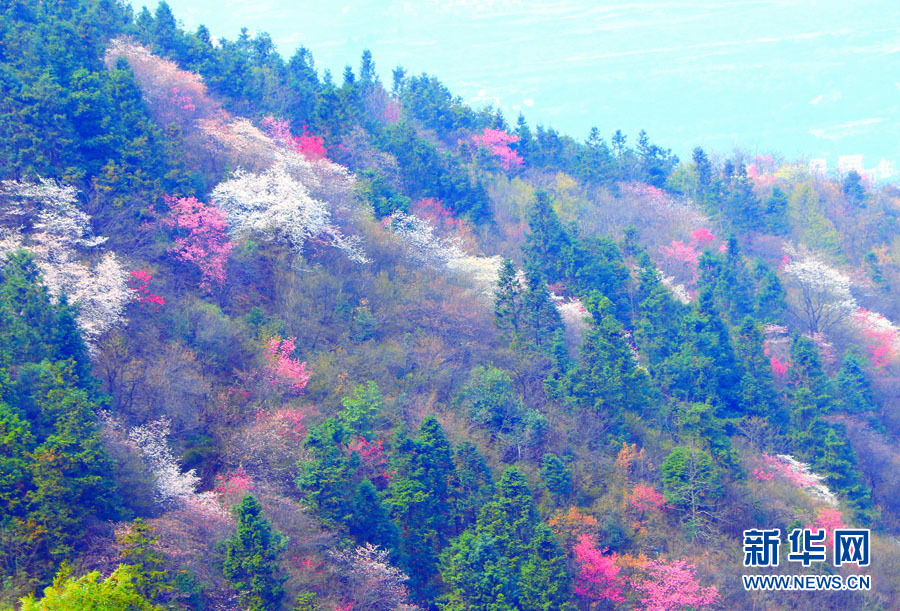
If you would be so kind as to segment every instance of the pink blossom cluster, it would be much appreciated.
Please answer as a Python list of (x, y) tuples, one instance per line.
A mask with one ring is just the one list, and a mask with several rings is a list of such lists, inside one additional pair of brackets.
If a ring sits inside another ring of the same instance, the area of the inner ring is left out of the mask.
[(284, 146), (297, 153), (302, 154), (308, 161), (313, 161), (327, 158), (327, 151), (322, 137), (312, 135), (308, 133), (306, 124), (303, 128), (303, 134), (295, 137), (291, 132), (289, 122), (283, 119), (278, 119), (270, 114), (262, 120), (260, 125), (265, 133)]
[(635, 485), (629, 498), (629, 503), (632, 508), (639, 512), (659, 512), (665, 509), (665, 500), (664, 496), (656, 491), (651, 486)]
[(438, 199), (429, 197), (420, 199), (414, 202), (411, 207), (413, 212), (418, 216), (430, 222), (436, 229), (443, 230), (450, 230), (460, 228), (464, 225), (463, 221), (454, 218), (453, 213)]
[(883, 368), (898, 358), (898, 342), (900, 331), (894, 324), (882, 315), (860, 307), (853, 314), (854, 320), (869, 345), (867, 346), (872, 363), (879, 368)]
[[(709, 229), (701, 227), (691, 232), (691, 241), (687, 243), (676, 239), (669, 246), (660, 246), (660, 253), (666, 262), (687, 269), (690, 273), (692, 280), (696, 280), (697, 268), (699, 261), (699, 252), (712, 245), (717, 238)], [(719, 251), (724, 253), (725, 243), (720, 245)], [(654, 189), (648, 185), (647, 189)]]
[(616, 563), (617, 555), (613, 553), (607, 555), (608, 548), (598, 549), (588, 534), (582, 534), (573, 549), (578, 570), (575, 593), (590, 602), (605, 600), (615, 603), (624, 602), (623, 589), (625, 585), (624, 577), (619, 576), (620, 568)]
[(783, 361), (770, 349), (770, 340), (766, 339), (764, 342), (764, 354), (769, 357), (771, 369), (776, 379), (780, 381), (784, 379), (788, 369), (793, 364), (788, 360)]
[(243, 467), (240, 467), (228, 475), (216, 475), (216, 485), (213, 492), (224, 497), (242, 496), (252, 491), (255, 487), (251, 477), (247, 474)]
[(473, 136), (472, 140), (477, 145), (485, 148), (493, 155), (499, 159), (499, 163), (504, 169), (509, 170), (523, 165), (524, 161), (520, 155), (509, 147), (509, 145), (519, 141), (519, 137), (501, 130), (484, 128), (482, 134)]
[(381, 120), (386, 123), (393, 124), (399, 120), (400, 114), (400, 106), (398, 102), (390, 98), (386, 103), (383, 108), (381, 115)]
[(193, 98), (189, 93), (182, 91), (177, 87), (173, 86), (170, 90), (169, 99), (170, 104), (185, 111), (192, 112), (196, 111), (196, 106), (194, 103)]
[(715, 586), (701, 587), (696, 576), (696, 566), (681, 560), (669, 561), (658, 559), (647, 562), (644, 567), (648, 577), (635, 583), (634, 588), (641, 596), (641, 611), (681, 611), (687, 607), (696, 611), (716, 605), (721, 598)]
[(801, 469), (798, 463), (793, 462), (779, 456), (774, 456), (764, 453), (762, 454), (765, 467), (753, 469), (752, 473), (758, 481), (771, 481), (777, 475), (786, 479), (794, 485), (801, 488), (807, 488), (820, 484), (820, 478)]
[(361, 435), (352, 439), (347, 448), (348, 453), (355, 453), (359, 454), (363, 468), (375, 483), (386, 483), (393, 480), (393, 474), (387, 471), (388, 460), (384, 453), (383, 442), (379, 438), (371, 442)]
[(312, 557), (308, 557), (292, 556), (290, 560), (291, 565), (297, 568), (305, 570), (315, 570), (321, 566), (321, 562)]
[(847, 526), (843, 521), (842, 513), (838, 510), (833, 508), (821, 508), (818, 512), (812, 524), (806, 527), (816, 531), (824, 529), (826, 532), (826, 547), (831, 549), (834, 530), (844, 528)]
[(753, 163), (749, 164), (746, 168), (747, 174), (757, 187), (767, 188), (773, 185), (776, 179), (774, 173), (774, 159), (770, 156), (756, 156)]
[(282, 339), (275, 336), (268, 339), (265, 343), (266, 354), (268, 362), (267, 372), (272, 385), (281, 384), (287, 385), (292, 392), (299, 392), (303, 390), (311, 377), (311, 372), (307, 371), (305, 362), (301, 362), (297, 359), (290, 358), (295, 350), (296, 337)]
[(200, 269), (202, 276), (201, 287), (209, 289), (214, 284), (223, 285), (226, 279), (226, 264), (234, 246), (227, 236), (226, 231), (227, 226), (225, 213), (213, 203), (204, 203), (193, 197), (181, 197), (165, 196), (164, 200), (170, 209), (170, 214), (162, 219), (162, 223), (177, 230), (182, 235), (175, 238), (175, 246), (171, 249), (180, 260), (194, 264)]
[(654, 209), (666, 208), (672, 205), (672, 198), (663, 190), (648, 184), (639, 182), (622, 183), (621, 188), (625, 193), (634, 197), (648, 200)]
[(149, 285), (152, 278), (151, 274), (145, 270), (133, 270), (130, 272), (129, 287), (137, 294), (137, 298), (142, 307), (152, 307), (157, 310), (161, 306), (165, 304), (164, 298), (150, 292)]

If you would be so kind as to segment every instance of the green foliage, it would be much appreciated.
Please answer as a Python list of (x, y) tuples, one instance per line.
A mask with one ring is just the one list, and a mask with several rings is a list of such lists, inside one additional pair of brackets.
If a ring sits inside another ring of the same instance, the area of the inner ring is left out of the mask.
[(421, 597), (432, 598), (436, 595), (436, 582), (438, 555), (454, 532), (458, 518), (455, 514), (457, 503), (456, 471), (453, 460), (453, 450), (438, 421), (433, 417), (428, 417), (422, 424), (416, 437), (411, 438), (401, 432), (395, 440), (392, 464), (395, 475), (388, 488), (386, 502), (392, 517), (401, 530), (403, 563), (408, 573), (413, 590)]
[(547, 453), (542, 457), (540, 474), (543, 482), (547, 489), (554, 495), (557, 505), (571, 492), (572, 484), (572, 473), (568, 466), (556, 455), (552, 453)]
[(360, 196), (372, 205), (377, 217), (381, 218), (389, 215), (396, 211), (409, 212), (410, 198), (398, 193), (383, 174), (374, 170), (366, 170), (361, 173), (362, 181), (358, 189)]
[(510, 434), (521, 426), (524, 410), (523, 402), (513, 391), (511, 378), (504, 370), (491, 366), (478, 366), (470, 373), (468, 381), (456, 398), (455, 403), (469, 414), (470, 418), (477, 423), (488, 428), (495, 435)]
[(510, 468), (504, 474), (498, 486), (496, 497), (482, 508), (476, 525), (454, 540), (441, 557), (441, 575), (449, 590), (442, 600), (442, 609), (458, 611), (511, 611), (522, 609), (572, 611), (572, 579), (567, 569), (564, 553), (552, 532), (541, 522), (525, 478), (517, 468)]
[(740, 399), (744, 414), (762, 417), (779, 426), (786, 424), (787, 415), (778, 398), (774, 387), (770, 364), (765, 352), (763, 334), (757, 323), (748, 316), (742, 321), (735, 344), (735, 351), (742, 368)]
[(377, 322), (370, 309), (365, 306), (359, 306), (355, 311), (351, 323), (351, 329), (350, 336), (353, 341), (359, 343), (372, 339), (375, 335), (377, 327)]
[(490, 499), (494, 493), (494, 486), (491, 472), (483, 457), (476, 446), (470, 442), (463, 442), (455, 449), (454, 460), (457, 474), (454, 494), (457, 504), (456, 512), (457, 524), (454, 532), (458, 533), (474, 523), (481, 509)]
[(612, 303), (606, 298), (595, 292), (585, 304), (594, 321), (582, 344), (579, 362), (567, 375), (562, 385), (567, 397), (579, 406), (605, 418), (616, 427), (623, 426), (625, 412), (640, 414), (650, 407), (654, 398), (654, 391), (650, 377), (636, 362), (631, 347), (624, 336), (622, 326), (612, 313)]
[(664, 488), (664, 495), (667, 502), (683, 511), (691, 528), (698, 529), (707, 521), (707, 513), (722, 494), (722, 483), (721, 476), (709, 453), (698, 448), (686, 446), (677, 446), (671, 452), (660, 466)]
[(250, 611), (274, 611), (279, 609), (284, 593), (282, 585), (286, 578), (282, 573), (278, 565), (279, 557), (288, 544), (282, 534), (272, 528), (271, 523), (262, 515), (262, 508), (258, 500), (251, 495), (246, 495), (236, 509), (237, 528), (235, 533), (225, 546), (225, 560), (223, 566), (223, 574), (240, 596), (242, 606)]
[(355, 434), (365, 437), (371, 436), (375, 417), (383, 406), (383, 398), (377, 384), (373, 380), (355, 387), (351, 396), (345, 397), (342, 401), (343, 409), (339, 417)]
[(0, 396), (0, 446), (3, 450), (0, 469), (0, 565), (6, 571), (38, 576), (46, 575), (52, 564), (71, 557), (88, 524), (97, 519), (112, 519), (118, 516), (119, 501), (111, 475), (111, 465), (102, 445), (96, 410), (96, 400), (85, 347), (71, 321), (72, 317), (64, 301), (54, 306), (31, 259), (22, 252), (11, 255), (0, 273), (0, 366)]
[(551, 282), (558, 282), (566, 277), (565, 255), (571, 247), (571, 241), (552, 206), (548, 192), (541, 190), (536, 190), (534, 198), (534, 203), (528, 214), (528, 223), (530, 232), (526, 236), (525, 243), (522, 248), (524, 254), (527, 260), (533, 264), (544, 278)]
[(121, 565), (104, 579), (97, 570), (78, 578), (70, 578), (68, 569), (64, 568), (57, 574), (52, 586), (45, 589), (43, 597), (39, 600), (31, 596), (21, 600), (21, 611), (162, 611), (165, 607), (154, 604), (140, 593), (138, 585), (141, 578), (140, 570), (136, 566)]
[(151, 600), (155, 600), (164, 594), (170, 593), (174, 588), (169, 582), (170, 578), (168, 572), (164, 567), (163, 556), (157, 547), (158, 539), (152, 536), (152, 529), (143, 519), (139, 518), (132, 522), (127, 531), (117, 537), (117, 544), (120, 549), (120, 560), (128, 566), (134, 568), (135, 586), (139, 593)]
[(840, 368), (834, 380), (834, 386), (838, 408), (853, 413), (860, 413), (876, 410), (876, 404), (870, 384), (863, 368), (863, 362), (859, 355), (849, 350), (845, 355)]

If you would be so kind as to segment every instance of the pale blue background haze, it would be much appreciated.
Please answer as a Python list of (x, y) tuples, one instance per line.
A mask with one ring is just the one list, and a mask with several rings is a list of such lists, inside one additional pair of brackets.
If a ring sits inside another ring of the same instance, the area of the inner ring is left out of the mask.
[(498, 0), (344, 1), (230, 0), (168, 0), (173, 12), (189, 30), (205, 23), (215, 37), (235, 38), (243, 25), (252, 32), (267, 31), (286, 58), (301, 44), (312, 51), (318, 70), (331, 69), (337, 83), (346, 64), (357, 70), (362, 49), (370, 48), (383, 81), (390, 85), (392, 68), (400, 64), (412, 73), (429, 72), (475, 106), (494, 101), (513, 122), (521, 108), (532, 126), (541, 122), (582, 140), (594, 124), (607, 136), (618, 127), (633, 137), (644, 127), (653, 140), (686, 158), (695, 144), (727, 154), (736, 146), (757, 154), (777, 152), (789, 157), (825, 157), (833, 170), (839, 155), (864, 154), (867, 169), (883, 158), (900, 161), (900, 1), (805, 1), (751, 0), (684, 2), (663, 0), (622, 2)]

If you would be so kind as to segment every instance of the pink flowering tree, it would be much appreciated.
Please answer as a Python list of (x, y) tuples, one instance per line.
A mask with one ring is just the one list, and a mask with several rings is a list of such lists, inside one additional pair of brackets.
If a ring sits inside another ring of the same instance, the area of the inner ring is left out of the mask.
[(347, 454), (357, 453), (360, 457), (362, 473), (375, 484), (380, 487), (388, 484), (393, 478), (393, 474), (388, 471), (388, 460), (385, 454), (382, 440), (369, 441), (365, 437), (359, 436), (352, 439), (347, 448)]
[(164, 298), (149, 291), (149, 286), (153, 276), (145, 270), (133, 270), (130, 272), (129, 287), (137, 294), (137, 299), (141, 306), (159, 310), (160, 306), (165, 304)]
[(304, 389), (311, 376), (311, 372), (307, 371), (305, 363), (291, 357), (295, 350), (296, 337), (282, 338), (275, 336), (268, 339), (265, 343), (265, 348), (267, 360), (267, 376), (272, 386), (284, 386), (294, 393), (299, 393)]
[(286, 437), (296, 441), (303, 441), (308, 431), (306, 424), (307, 411), (291, 407), (283, 407), (272, 412), (260, 411), (256, 413), (256, 422), (281, 437)]
[(178, 259), (197, 266), (202, 274), (201, 287), (209, 290), (214, 284), (223, 285), (226, 279), (226, 264), (234, 245), (228, 238), (226, 232), (227, 226), (225, 213), (213, 203), (204, 203), (193, 197), (180, 197), (166, 196), (164, 199), (170, 210), (170, 214), (162, 219), (162, 223), (176, 231), (175, 246), (170, 249)]
[(596, 547), (589, 534), (582, 534), (573, 549), (578, 570), (575, 591), (577, 595), (589, 603), (599, 602), (604, 600), (614, 603), (624, 602), (623, 589), (625, 582), (624, 578), (619, 576), (620, 568), (615, 562), (617, 557), (616, 553), (606, 554), (608, 548), (600, 549)]
[(638, 484), (634, 486), (628, 501), (630, 508), (641, 516), (649, 514), (657, 514), (663, 511), (666, 505), (664, 496), (649, 486)]
[(246, 472), (242, 466), (227, 474), (220, 474), (216, 476), (214, 492), (225, 498), (240, 498), (252, 491), (255, 487), (251, 477)]
[(686, 244), (679, 240), (675, 240), (669, 245), (660, 247), (660, 254), (669, 269), (675, 272), (681, 272), (679, 276), (687, 274), (692, 282), (696, 281), (697, 273), (697, 268), (699, 261), (699, 255), (693, 243)]
[(870, 357), (873, 364), (880, 369), (897, 360), (900, 337), (900, 331), (897, 327), (881, 314), (860, 307), (853, 313), (853, 321), (866, 341)]
[(478, 146), (487, 149), (490, 154), (498, 159), (499, 163), (504, 169), (509, 170), (523, 165), (524, 161), (518, 153), (511, 149), (509, 145), (518, 141), (519, 137), (500, 130), (485, 128), (481, 134), (472, 137), (472, 141)]
[(831, 549), (833, 541), (833, 534), (835, 529), (840, 529), (848, 527), (843, 521), (842, 513), (836, 508), (820, 508), (812, 524), (806, 527), (818, 532), (823, 529), (826, 531), (826, 549)]
[(307, 126), (303, 125), (303, 132), (300, 136), (296, 136), (291, 133), (289, 122), (283, 119), (278, 119), (271, 115), (262, 120), (260, 125), (265, 133), (284, 146), (297, 153), (302, 154), (309, 162), (327, 158), (327, 152), (323, 138), (308, 133)]
[(662, 559), (648, 561), (643, 567), (646, 577), (636, 582), (634, 588), (640, 596), (640, 611), (699, 611), (713, 606), (719, 601), (720, 596), (715, 586), (701, 587), (696, 574), (696, 566), (681, 560), (669, 561)]

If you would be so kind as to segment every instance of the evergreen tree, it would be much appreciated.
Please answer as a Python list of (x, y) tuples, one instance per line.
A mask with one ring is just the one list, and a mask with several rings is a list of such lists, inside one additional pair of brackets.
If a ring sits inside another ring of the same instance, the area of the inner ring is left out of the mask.
[(488, 465), (476, 446), (470, 442), (463, 442), (456, 449), (454, 456), (457, 476), (455, 481), (456, 485), (454, 495), (457, 500), (457, 506), (456, 510), (457, 524), (454, 532), (458, 535), (466, 528), (474, 524), (481, 509), (490, 499), (494, 493), (493, 479)]
[(523, 289), (516, 270), (511, 259), (504, 258), (501, 265), (495, 296), (495, 323), (501, 329), (511, 333), (514, 338), (519, 336), (520, 328), (524, 326), (523, 315)]
[(763, 335), (757, 323), (749, 316), (742, 321), (736, 343), (736, 354), (741, 364), (742, 370), (740, 394), (740, 401), (744, 414), (766, 418), (778, 427), (786, 424), (787, 416), (778, 399), (774, 386), (770, 364), (765, 354)]
[[(553, 208), (551, 202), (550, 197), (546, 191), (538, 190), (535, 194), (533, 205), (528, 214), (529, 233), (525, 236), (525, 242), (522, 249), (528, 263), (537, 268), (546, 279), (551, 282), (558, 282), (566, 277), (566, 266), (565, 257), (571, 246), (570, 238)], [(538, 275), (533, 273), (526, 275)]]
[(393, 519), (400, 529), (402, 555), (413, 589), (421, 599), (433, 598), (436, 593), (436, 582), (438, 555), (454, 531), (456, 522), (455, 473), (452, 448), (437, 420), (432, 416), (425, 419), (416, 438), (410, 438), (401, 432), (395, 441), (392, 462), (396, 476), (389, 485), (385, 502)]
[(552, 453), (547, 453), (542, 457), (540, 474), (543, 482), (546, 487), (553, 495), (557, 505), (561, 504), (562, 500), (571, 492), (572, 480), (572, 473), (568, 466), (556, 455)]
[(874, 411), (877, 407), (869, 381), (864, 371), (861, 358), (852, 351), (848, 351), (843, 359), (841, 367), (836, 375), (834, 384), (837, 403), (838, 408), (849, 412), (858, 413)]
[(653, 390), (649, 376), (645, 370), (638, 367), (631, 348), (623, 336), (622, 326), (612, 313), (612, 304), (608, 299), (595, 292), (585, 305), (591, 313), (594, 321), (582, 344), (579, 362), (568, 375), (564, 383), (567, 395), (579, 405), (601, 415), (618, 427), (623, 424), (623, 412), (641, 413), (650, 406), (653, 395)]
[(352, 512), (349, 522), (348, 529), (350, 533), (360, 544), (367, 542), (395, 552), (399, 547), (399, 532), (395, 524), (391, 521), (387, 510), (382, 502), (374, 485), (368, 479), (364, 479), (359, 485), (352, 504)]
[(466, 531), (445, 550), (441, 558), (441, 575), (447, 587), (447, 593), (442, 599), (442, 609), (458, 611), (513, 611), (524, 609), (539, 611), (575, 611), (572, 602), (572, 579), (566, 568), (565, 556), (554, 536), (540, 520), (531, 492), (524, 477), (518, 469), (510, 468), (504, 474), (498, 486), (496, 498), (483, 507), (475, 527)]
[(279, 557), (286, 547), (286, 540), (270, 523), (264, 516), (259, 501), (251, 495), (246, 495), (236, 509), (237, 528), (234, 536), (226, 543), (223, 573), (233, 587), (240, 595), (242, 606), (249, 611), (274, 611), (279, 609), (284, 593), (282, 585), (286, 578), (282, 573), (278, 565)]

